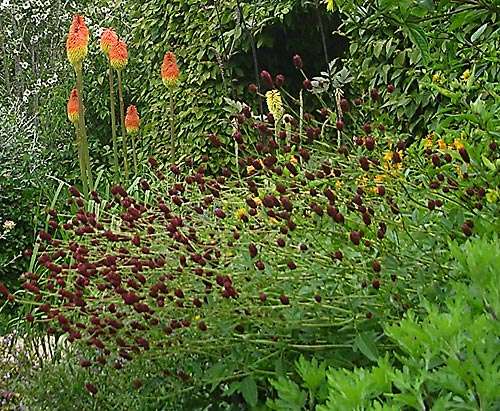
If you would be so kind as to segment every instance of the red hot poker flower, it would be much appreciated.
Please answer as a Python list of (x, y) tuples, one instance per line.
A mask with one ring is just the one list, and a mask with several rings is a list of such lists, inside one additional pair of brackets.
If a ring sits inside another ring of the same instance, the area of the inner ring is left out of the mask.
[(68, 101), (67, 108), (67, 112), (68, 118), (73, 124), (77, 124), (79, 119), (78, 102), (78, 91), (77, 89), (73, 89), (70, 94), (70, 97)]
[(109, 56), (112, 67), (117, 70), (121, 70), (126, 66), (128, 62), (128, 58), (127, 47), (125, 42), (121, 40), (117, 40), (115, 43), (111, 44)]
[(75, 68), (81, 65), (82, 62), (85, 58), (88, 52), (88, 46), (89, 32), (85, 24), (84, 17), (76, 14), (73, 19), (66, 44), (67, 56), (70, 62)]
[(133, 134), (138, 132), (140, 124), (140, 121), (136, 107), (134, 105), (130, 105), (127, 109), (127, 111), (125, 119), (125, 126), (128, 133)]
[(177, 86), (179, 79), (179, 70), (177, 65), (176, 60), (175, 54), (171, 52), (167, 52), (164, 56), (161, 72), (163, 85), (164, 84), (167, 88), (172, 89)]
[(106, 28), (103, 32), (100, 39), (100, 47), (103, 53), (107, 56), (109, 56), (112, 45), (118, 41), (118, 37), (113, 28)]

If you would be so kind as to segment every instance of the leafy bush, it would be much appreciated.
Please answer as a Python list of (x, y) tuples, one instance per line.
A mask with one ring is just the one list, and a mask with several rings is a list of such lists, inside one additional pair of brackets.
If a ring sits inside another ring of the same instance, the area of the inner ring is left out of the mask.
[[(319, 411), (334, 410), (398, 410), (402, 409), (415, 410), (425, 409), (440, 410), (476, 409), (493, 410), (500, 406), (496, 382), (500, 376), (500, 357), (497, 347), (500, 330), (498, 320), (500, 285), (500, 241), (496, 235), (492, 240), (476, 239), (469, 241), (461, 247), (452, 243), (452, 251), (456, 260), (452, 269), (454, 279), (452, 296), (438, 305), (424, 300), (426, 310), (423, 320), (411, 310), (399, 324), (387, 324), (384, 328), (385, 333), (396, 347), (393, 355), (378, 356), (376, 366), (351, 370), (330, 368), (325, 372), (325, 364), (298, 362), (297, 366), (304, 388), (309, 388), (311, 378), (317, 378), (315, 385), (323, 388), (323, 396), (309, 395), (313, 404), (322, 404), (312, 408)], [(282, 378), (271, 383), (278, 389), (279, 400), (268, 400), (269, 409), (290, 410), (304, 410), (308, 393), (293, 381)]]
[(40, 142), (35, 123), (35, 118), (26, 114), (18, 100), (14, 99), (7, 105), (0, 105), (0, 116), (2, 120), (0, 127), (0, 269), (0, 282), (4, 283), (10, 288), (14, 290), (19, 286), (19, 277), (26, 268), (26, 261), (23, 257), (24, 250), (30, 247), (33, 243), (37, 225), (36, 221), (38, 208), (37, 199), (40, 195), (37, 188), (45, 177), (44, 173), (48, 165), (48, 159), (44, 148)]
[[(350, 97), (368, 101), (371, 88), (389, 84), (396, 90), (392, 99), (387, 102), (387, 116), (392, 119), (399, 132), (403, 132), (411, 142), (422, 137), (430, 131), (436, 130), (436, 125), (448, 111), (451, 97), (453, 101), (453, 93), (441, 93), (441, 86), (457, 88), (460, 84), (462, 73), (472, 73), (477, 78), (484, 77), (489, 83), (499, 83), (497, 64), (500, 31), (495, 26), (499, 6), (498, 1), (456, 4), (450, 1), (398, 1), (390, 0), (378, 2), (356, 0), (335, 2), (343, 17), (340, 31), (348, 37), (351, 48), (343, 63), (352, 71), (356, 87), (349, 90)], [(467, 99), (459, 103), (474, 101), (479, 95), (474, 87), (469, 87)]]

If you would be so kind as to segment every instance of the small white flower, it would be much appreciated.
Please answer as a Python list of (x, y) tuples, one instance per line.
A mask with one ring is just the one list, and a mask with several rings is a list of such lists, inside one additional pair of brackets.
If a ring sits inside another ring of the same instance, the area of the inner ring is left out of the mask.
[(11, 220), (8, 220), (3, 223), (3, 227), (6, 231), (10, 231), (11, 230), (15, 227), (16, 223)]

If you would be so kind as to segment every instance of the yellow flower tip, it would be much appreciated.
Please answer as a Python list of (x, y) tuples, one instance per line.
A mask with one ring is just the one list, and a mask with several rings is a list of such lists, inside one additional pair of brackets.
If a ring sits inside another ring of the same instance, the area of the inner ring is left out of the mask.
[(438, 82), (440, 79), (440, 75), (441, 74), (435, 73), (432, 78), (433, 83), (434, 82)]
[(262, 200), (258, 197), (254, 197), (253, 199), (257, 206), (263, 205), (262, 204)]
[(127, 111), (125, 119), (125, 123), (126, 131), (131, 134), (137, 133), (139, 129), (140, 125), (140, 121), (136, 107), (134, 105), (130, 105), (127, 109)]
[(114, 43), (118, 41), (118, 36), (114, 30), (113, 28), (106, 28), (103, 32), (100, 39), (100, 47), (102, 52), (107, 56), (109, 56), (110, 51), (111, 47)]
[(298, 161), (297, 157), (294, 155), (293, 154), (290, 158), (290, 162), (294, 163), (298, 163)]
[(443, 140), (445, 139), (439, 139), (437, 140), (438, 148), (441, 149), (447, 149), (447, 145), (445, 141)]
[(175, 54), (171, 52), (167, 52), (164, 56), (161, 71), (162, 81), (165, 86), (170, 89), (174, 88), (178, 85), (179, 79), (179, 70), (177, 65), (176, 60)]
[(67, 108), (67, 112), (68, 118), (73, 124), (77, 124), (79, 119), (78, 102), (78, 91), (77, 89), (73, 89), (70, 94), (70, 97), (68, 101)]
[(67, 57), (73, 67), (80, 68), (82, 62), (85, 58), (88, 52), (88, 46), (89, 32), (85, 24), (84, 17), (76, 14), (73, 18), (66, 44)]
[(126, 66), (128, 62), (128, 58), (127, 47), (125, 42), (121, 40), (117, 40), (117, 41), (111, 44), (109, 56), (111, 65), (114, 69), (118, 70), (122, 70)]
[(254, 173), (255, 171), (255, 167), (253, 165), (249, 165), (248, 167), (247, 165), (247, 174), (249, 174), (249, 175)]

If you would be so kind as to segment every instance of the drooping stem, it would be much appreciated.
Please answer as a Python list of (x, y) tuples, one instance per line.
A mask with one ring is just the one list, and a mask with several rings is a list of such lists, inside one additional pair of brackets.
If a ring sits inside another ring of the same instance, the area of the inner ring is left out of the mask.
[(173, 90), (170, 90), (170, 121), (171, 143), (171, 163), (174, 164), (175, 158), (175, 140), (174, 115), (175, 117), (174, 110)]
[(108, 72), (109, 76), (110, 96), (110, 111), (111, 117), (112, 137), (113, 151), (115, 174), (115, 178), (118, 178), (119, 174), (118, 146), (117, 140), (116, 121), (115, 103), (114, 90), (114, 86), (113, 71), (110, 63), (109, 56), (108, 58), (109, 68)]
[(90, 158), (85, 124), (83, 100), (83, 79), (82, 68), (80, 65), (79, 67), (75, 67), (76, 79), (78, 94), (78, 113), (79, 111), (78, 124), (79, 132), (78, 132), (81, 148), (79, 148), (79, 153), (81, 154), (86, 177), (85, 179), (87, 190), (87, 192), (84, 191), (86, 199), (88, 195), (88, 189), (93, 189), (93, 181), (90, 164)]
[(120, 111), (121, 121), (122, 143), (122, 147), (124, 162), (124, 172), (127, 183), (129, 179), (129, 174), (127, 154), (128, 150), (127, 149), (126, 130), (125, 125), (125, 114), (123, 96), (123, 88), (121, 74), (121, 70), (117, 70), (118, 85), (119, 99)]

